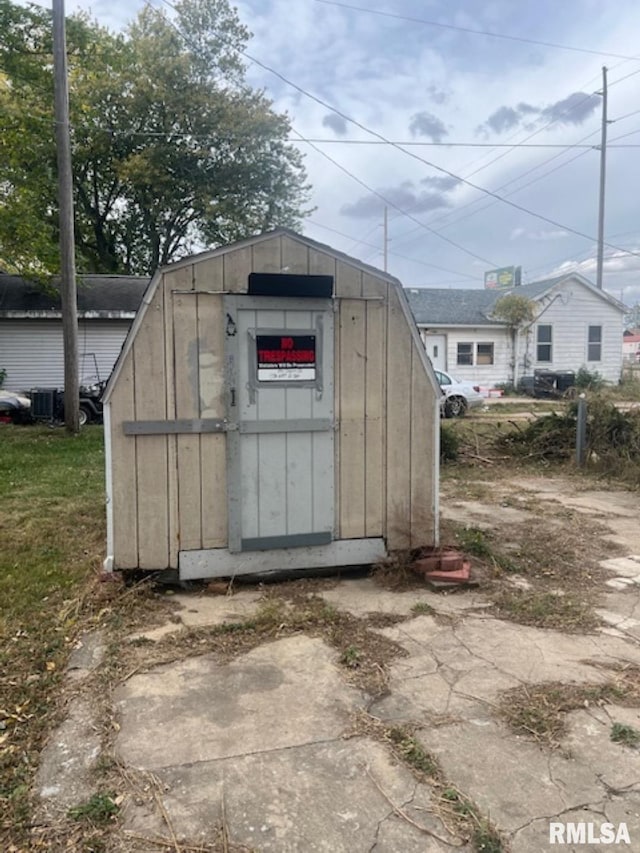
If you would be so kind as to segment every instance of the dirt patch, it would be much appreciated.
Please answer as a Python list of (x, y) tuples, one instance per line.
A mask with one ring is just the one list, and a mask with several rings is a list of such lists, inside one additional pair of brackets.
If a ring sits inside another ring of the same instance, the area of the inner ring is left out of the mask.
[[(590, 632), (601, 623), (595, 612), (607, 575), (600, 565), (600, 561), (620, 553), (621, 549), (606, 539), (611, 529), (580, 508), (564, 506), (552, 498), (545, 500), (543, 495), (526, 492), (516, 483), (504, 478), (491, 490), (484, 480), (481, 485), (484, 492), (482, 519), (470, 524), (467, 508), (479, 505), (475, 494), (471, 501), (449, 500), (458, 496), (459, 490), (451, 494), (452, 481), (444, 486), (444, 499), (452, 508), (442, 526), (443, 542), (459, 548), (471, 556), (475, 574), (482, 584), (482, 591), (493, 603), (493, 612), (501, 618), (528, 625), (552, 628), (573, 632)], [(457, 505), (464, 523), (455, 519)], [(523, 514), (530, 517), (522, 521)]]
[(633, 665), (604, 666), (599, 663), (591, 664), (612, 672), (612, 678), (603, 684), (595, 685), (580, 685), (552, 682), (521, 686), (503, 693), (497, 704), (498, 715), (516, 733), (528, 737), (547, 749), (561, 748), (563, 738), (567, 732), (566, 716), (572, 711), (591, 706), (604, 706), (611, 703), (631, 707), (640, 707), (640, 667)]

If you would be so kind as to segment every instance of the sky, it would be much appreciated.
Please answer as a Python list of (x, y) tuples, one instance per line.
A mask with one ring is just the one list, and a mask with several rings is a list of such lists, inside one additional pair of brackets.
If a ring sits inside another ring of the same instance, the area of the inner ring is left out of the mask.
[[(240, 18), (253, 34), (246, 51), (258, 62), (248, 63), (247, 81), (268, 93), (277, 112), (288, 112), (293, 130), (291, 138), (304, 154), (315, 209), (304, 223), (304, 234), (382, 269), (384, 265), (384, 207), (388, 216), (388, 271), (410, 287), (482, 287), (485, 271), (509, 265), (521, 266), (523, 283), (576, 270), (595, 283), (600, 164), (602, 66), (606, 66), (609, 81), (604, 288), (630, 306), (640, 301), (640, 197), (640, 4), (635, 0), (563, 0), (344, 0), (235, 0)], [(82, 9), (113, 30), (123, 28), (144, 5), (143, 0), (66, 1), (67, 12)], [(171, 12), (161, 0), (148, 0), (153, 5)]]

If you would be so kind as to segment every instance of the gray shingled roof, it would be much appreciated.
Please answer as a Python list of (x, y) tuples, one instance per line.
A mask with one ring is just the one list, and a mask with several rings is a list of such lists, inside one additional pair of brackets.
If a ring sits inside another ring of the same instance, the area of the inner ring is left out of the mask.
[[(101, 317), (125, 314), (132, 317), (138, 309), (149, 281), (148, 277), (104, 275), (87, 275), (78, 277), (77, 290), (79, 315), (95, 313)], [(47, 292), (34, 283), (17, 276), (0, 273), (0, 316), (16, 312), (41, 314), (49, 311), (53, 317), (60, 313), (60, 298), (58, 294)]]
[[(493, 308), (498, 299), (508, 293), (518, 293), (535, 300), (572, 275), (565, 275), (541, 280), (507, 290), (471, 289), (407, 288), (405, 292), (417, 324), (437, 326), (439, 325), (466, 326), (495, 325), (500, 326), (505, 324), (490, 318)], [(608, 294), (602, 293), (604, 298), (611, 300)]]

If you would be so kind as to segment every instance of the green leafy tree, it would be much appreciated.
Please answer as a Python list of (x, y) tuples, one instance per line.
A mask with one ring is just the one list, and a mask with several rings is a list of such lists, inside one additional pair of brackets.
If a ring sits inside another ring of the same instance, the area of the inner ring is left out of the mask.
[(524, 295), (516, 293), (509, 293), (502, 296), (496, 301), (492, 313), (493, 318), (504, 322), (509, 328), (511, 340), (512, 365), (512, 384), (516, 387), (518, 379), (517, 373), (518, 355), (518, 341), (520, 332), (534, 321), (536, 314), (536, 303)]
[[(171, 21), (162, 11), (145, 7), (123, 35), (114, 34), (82, 15), (68, 19), (67, 30), (78, 268), (83, 271), (146, 273), (193, 250), (217, 245), (280, 225), (298, 227), (310, 195), (300, 153), (288, 143), (289, 117), (276, 113), (264, 93), (248, 88), (240, 55), (249, 35), (226, 0), (181, 0)], [(0, 265), (27, 274), (53, 272), (57, 267), (57, 215), (50, 13), (35, 6), (19, 7), (6, 0), (0, 1), (0, 120), (8, 129), (0, 144)]]

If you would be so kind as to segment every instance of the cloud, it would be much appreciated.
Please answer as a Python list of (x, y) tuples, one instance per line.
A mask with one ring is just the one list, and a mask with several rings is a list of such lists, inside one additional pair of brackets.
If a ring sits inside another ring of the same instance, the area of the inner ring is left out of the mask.
[(412, 116), (409, 128), (411, 133), (414, 137), (419, 135), (428, 137), (434, 142), (439, 142), (449, 133), (441, 120), (432, 114), (426, 111), (416, 113)]
[[(412, 182), (406, 181), (395, 187), (381, 188), (378, 192), (391, 203), (391, 204), (415, 214), (450, 206), (449, 202), (443, 193), (424, 191), (415, 191)], [(344, 204), (339, 213), (350, 217), (363, 219), (380, 216), (385, 205), (382, 199), (372, 193), (361, 197), (352, 204)]]
[(496, 133), (501, 133), (511, 129), (519, 124), (521, 120), (521, 115), (518, 110), (507, 106), (502, 106), (491, 115), (487, 120), (484, 126)]
[(322, 118), (322, 125), (331, 129), (339, 136), (345, 136), (347, 132), (347, 123), (345, 119), (335, 113), (329, 113)]
[(542, 110), (541, 115), (546, 120), (558, 122), (562, 124), (580, 125), (600, 106), (601, 98), (596, 95), (579, 92), (575, 92), (567, 97), (548, 106)]
[(420, 183), (433, 189), (445, 192), (455, 187), (461, 183), (461, 179), (451, 176), (430, 176), (425, 178), (421, 179)]
[(596, 109), (600, 103), (600, 96), (579, 92), (575, 92), (564, 98), (545, 107), (539, 107), (522, 101), (515, 107), (505, 105), (500, 107), (490, 115), (487, 120), (476, 128), (476, 133), (487, 136), (489, 131), (499, 134), (517, 127), (524, 123), (524, 119), (531, 116), (538, 116), (534, 121), (525, 124), (526, 130), (532, 130), (550, 122), (562, 124), (577, 125), (582, 124)]
[(448, 103), (451, 96), (450, 92), (440, 89), (433, 85), (427, 87), (426, 92), (431, 101), (438, 105), (443, 105)]
[(510, 232), (510, 240), (516, 240), (522, 238), (535, 241), (546, 241), (562, 239), (570, 236), (569, 232), (563, 229), (539, 230), (528, 230), (521, 227), (517, 227)]

